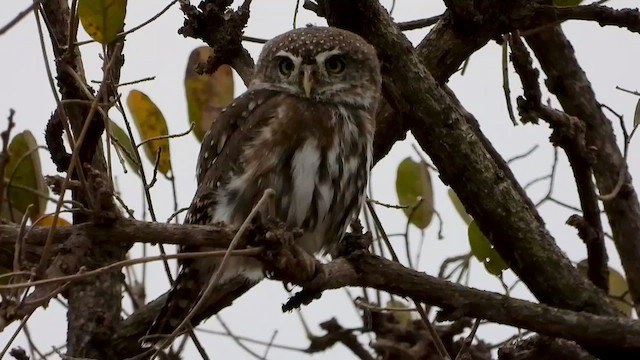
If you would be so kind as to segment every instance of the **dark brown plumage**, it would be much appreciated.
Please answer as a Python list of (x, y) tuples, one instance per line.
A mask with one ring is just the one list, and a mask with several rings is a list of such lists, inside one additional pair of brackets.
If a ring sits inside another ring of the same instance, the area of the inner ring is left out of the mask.
[[(371, 162), (375, 111), (379, 95), (381, 78), (375, 50), (357, 35), (334, 28), (305, 28), (291, 31), (275, 38), (265, 45), (257, 65), (255, 78), (248, 90), (223, 111), (203, 140), (197, 170), (198, 188), (184, 222), (195, 224), (208, 224), (222, 221), (237, 225), (242, 223), (267, 188), (276, 190), (275, 207), (277, 218), (304, 231), (298, 244), (311, 254), (330, 251), (343, 236), (349, 223), (357, 216), (362, 205)], [(182, 269), (164, 307), (149, 331), (149, 335), (170, 334), (186, 316), (199, 297), (219, 265), (220, 259), (202, 259), (181, 262)], [(263, 278), (262, 266), (256, 259), (230, 258), (208, 304), (218, 311)], [(188, 248), (181, 251), (209, 250)]]

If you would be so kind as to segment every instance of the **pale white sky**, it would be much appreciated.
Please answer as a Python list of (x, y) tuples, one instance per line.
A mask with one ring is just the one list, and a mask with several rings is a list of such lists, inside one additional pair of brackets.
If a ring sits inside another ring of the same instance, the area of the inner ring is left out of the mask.
[[(478, 118), (484, 132), (506, 159), (525, 152), (538, 143), (541, 147), (526, 160), (514, 163), (512, 169), (523, 184), (549, 172), (554, 153), (547, 139), (551, 132), (545, 124), (513, 126), (508, 118), (502, 89), (501, 50), (494, 42), (472, 56), (465, 75), (454, 74), (449, 83), (466, 108)], [(184, 70), (189, 52), (203, 43), (177, 35), (183, 16), (175, 5), (159, 19), (128, 37), (124, 51), (126, 59), (121, 78), (123, 82), (155, 75), (157, 80), (122, 88), (125, 97), (132, 88), (143, 91), (159, 106), (167, 120), (170, 133), (184, 132), (188, 126), (183, 84)], [(16, 109), (16, 133), (29, 128), (40, 144), (44, 144), (43, 133), (46, 122), (54, 108), (54, 100), (47, 80), (34, 19), (32, 14), (0, 38), (0, 128), (4, 128), (9, 108)], [(627, 126), (631, 127), (636, 98), (614, 88), (640, 89), (640, 73), (637, 68), (640, 57), (640, 37), (627, 31), (609, 27), (602, 28), (595, 23), (571, 22), (563, 26), (602, 103), (625, 115)], [(266, 341), (277, 331), (275, 342), (304, 348), (308, 344), (298, 314), (281, 314), (280, 305), (288, 299), (280, 283), (265, 281), (237, 301), (233, 307), (222, 312), (221, 316), (236, 334)], [(444, 258), (468, 252), (466, 227), (456, 214), (448, 199), (445, 186), (435, 180), (435, 206), (444, 219), (444, 240), (438, 240), (436, 222), (426, 231), (420, 269), (434, 276)], [(291, 29), (295, 0), (277, 1), (255, 0), (251, 8), (252, 16), (246, 30), (246, 35), (269, 38)], [(315, 335), (323, 334), (316, 324), (337, 316), (344, 327), (357, 327), (362, 324), (342, 289), (324, 293), (323, 298), (302, 309), (303, 317)], [(195, 166), (199, 145), (193, 135), (171, 140), (171, 156), (177, 180), (178, 199), (181, 206), (188, 205), (195, 190)], [(64, 343), (66, 334), (65, 310), (53, 301), (48, 310), (38, 310), (29, 322), (32, 337), (43, 352)], [(411, 147), (411, 137), (397, 146), (374, 168), (372, 181), (375, 199), (395, 204), (395, 170), (398, 163), (407, 156), (417, 157)], [(584, 247), (573, 229), (564, 224), (571, 212), (547, 203), (540, 210), (552, 235), (571, 259), (577, 262), (587, 256)], [(439, 15), (445, 8), (441, 1), (398, 1), (393, 15), (398, 22)], [(252, 358), (229, 338), (202, 334), (201, 339), (213, 358)], [(142, 214), (140, 182), (134, 174), (125, 174), (116, 166), (117, 182), (125, 200), (138, 217)], [(157, 1), (129, 1), (125, 28), (136, 26), (162, 9), (170, 0)], [(579, 205), (566, 158), (561, 154), (555, 191), (556, 198), (574, 205)], [(164, 221), (173, 211), (170, 183), (161, 179), (151, 191), (159, 221)], [(470, 285), (475, 287), (500, 292), (502, 286), (473, 259)], [(100, 80), (100, 48), (94, 44), (82, 47), (85, 67), (89, 79)], [(148, 300), (166, 291), (168, 285), (160, 265), (155, 263), (148, 270)], [(405, 218), (400, 211), (377, 208), (388, 233), (404, 232)], [(28, 0), (3, 2), (0, 20), (0, 27), (30, 4)], [(503, 326), (481, 326), (477, 336), (488, 341), (499, 341), (513, 333)], [(351, 353), (339, 344), (327, 352), (315, 355), (315, 359), (353, 359)], [(634, 178), (640, 178), (638, 139), (631, 144), (629, 161)], [(324, 26), (326, 21), (301, 8), (298, 18), (298, 26), (311, 23)], [(272, 348), (268, 359), (304, 359), (300, 353)], [(543, 183), (530, 189), (529, 194), (535, 202), (546, 193), (547, 185)], [(56, 171), (46, 152), (40, 151), (45, 175)], [(517, 76), (510, 70), (512, 98), (522, 94)], [(607, 5), (615, 7), (638, 7), (635, 0), (612, 0)], [(611, 266), (620, 269), (619, 261), (611, 242), (607, 240)], [(413, 43), (417, 44), (428, 30), (406, 32)], [(16, 328), (16, 323), (0, 334), (0, 344), (5, 344)], [(216, 319), (210, 319), (201, 328), (221, 330)], [(520, 285), (511, 295), (527, 298), (531, 295)], [(248, 43), (247, 47), (255, 59), (262, 46)], [(21, 334), (12, 346), (29, 347)], [(420, 233), (412, 229), (413, 246), (418, 247)], [(121, 125), (121, 115), (113, 111), (109, 114)], [(245, 89), (238, 80), (235, 94), (239, 94)], [(247, 344), (262, 355), (264, 347)], [(507, 283), (513, 283), (514, 275), (507, 271)], [(196, 358), (191, 347), (186, 358)], [(404, 241), (397, 237), (396, 244), (400, 249)], [(80, 39), (89, 38), (81, 29)], [(615, 118), (614, 129), (621, 134)]]

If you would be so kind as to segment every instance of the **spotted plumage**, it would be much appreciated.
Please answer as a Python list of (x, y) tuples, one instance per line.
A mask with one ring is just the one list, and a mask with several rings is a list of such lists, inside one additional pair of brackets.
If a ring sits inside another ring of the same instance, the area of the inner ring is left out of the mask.
[[(198, 160), (197, 176), (198, 188), (184, 222), (194, 224), (208, 224), (222, 221), (237, 225), (242, 223), (267, 188), (275, 190), (275, 208), (277, 218), (304, 231), (298, 245), (312, 254), (330, 252), (343, 236), (349, 223), (357, 216), (362, 205), (372, 159), (374, 116), (380, 91), (381, 79), (379, 65), (374, 48), (357, 35), (335, 28), (313, 27), (290, 31), (273, 39), (266, 44), (257, 63), (255, 76), (247, 91), (223, 110), (204, 138)], [(206, 286), (221, 259), (202, 259), (181, 262), (182, 269), (164, 307), (149, 331), (150, 335), (171, 333), (186, 315)], [(261, 265), (257, 260), (234, 257), (223, 272), (212, 297), (210, 308), (219, 310), (264, 277)], [(208, 250), (186, 248), (180, 251)]]

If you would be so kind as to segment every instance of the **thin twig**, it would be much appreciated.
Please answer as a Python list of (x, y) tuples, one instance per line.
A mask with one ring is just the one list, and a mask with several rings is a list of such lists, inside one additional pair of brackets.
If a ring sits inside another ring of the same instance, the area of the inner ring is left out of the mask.
[[(10, 137), (11, 131), (15, 126), (14, 117), (15, 113), (15, 109), (10, 109), (9, 112), (7, 129), (0, 133), (0, 137), (2, 141), (2, 151), (0, 154), (0, 172), (4, 177), (6, 167), (10, 160), (9, 146), (10, 142)], [(3, 204), (4, 201), (5, 185), (4, 181), (0, 181), (0, 204)]]
[(264, 44), (269, 40), (264, 39), (245, 35), (246, 36), (242, 36), (242, 40), (244, 41), (256, 43), (260, 44)]
[(525, 152), (521, 154), (515, 156), (507, 160), (507, 164), (509, 165), (516, 161), (523, 159), (527, 157), (537, 150), (539, 146), (538, 143), (531, 148)]
[(508, 69), (508, 42), (509, 34), (504, 34), (502, 40), (503, 41), (502, 48), (502, 64), (503, 86), (503, 90), (507, 108), (509, 117), (511, 120), (514, 126), (518, 125), (513, 109), (511, 98), (509, 78)]
[(428, 18), (408, 21), (404, 22), (397, 23), (398, 28), (402, 31), (406, 31), (419, 29), (433, 25), (439, 21), (442, 17), (442, 15), (437, 15)]
[(437, 350), (441, 358), (445, 360), (451, 360), (446, 349), (435, 328), (429, 319), (426, 313), (419, 302), (412, 298), (412, 300), (430, 334)]
[(31, 316), (33, 313), (32, 311), (31, 313), (24, 317), (21, 321), (19, 325), (7, 342), (5, 346), (1, 352), (0, 353), (0, 359), (6, 358), (5, 357), (5, 355), (11, 346), (11, 345), (24, 326), (25, 326), (28, 320)]
[(31, 12), (38, 6), (39, 6), (41, 0), (36, 0), (24, 10), (20, 12), (11, 20), (4, 26), (0, 29), (0, 36), (7, 32), (9, 30), (19, 22), (27, 15)]
[(372, 312), (413, 312), (420, 311), (416, 308), (411, 308), (391, 307), (387, 306), (383, 307), (372, 305), (360, 298), (356, 298), (353, 302), (358, 308), (365, 309)]
[(150, 256), (144, 258), (130, 259), (120, 261), (89, 271), (84, 271), (84, 267), (76, 274), (47, 279), (39, 280), (23, 283), (0, 285), (0, 290), (9, 289), (21, 289), (27, 287), (45, 285), (58, 282), (74, 281), (99, 275), (108, 272), (120, 269), (124, 267), (155, 261), (175, 259), (186, 259), (201, 258), (219, 256), (246, 256), (250, 257), (258, 255), (263, 249), (259, 247), (257, 248), (243, 249), (231, 251), (227, 250), (220, 250), (200, 252), (188, 252), (173, 254)]
[(382, 226), (382, 224), (373, 207), (370, 202), (366, 202), (367, 207), (369, 211), (372, 216), (374, 223), (386, 245), (391, 255), (393, 261), (399, 262), (399, 260), (385, 231)]
[[(301, 348), (280, 344), (273, 343), (270, 347), (277, 348), (283, 350), (293, 351), (300, 352), (306, 352), (307, 348)], [(234, 334), (233, 339), (242, 341), (256, 344), (261, 345), (268, 345), (268, 342), (263, 341), (250, 338)], [(198, 328), (196, 331), (214, 335), (223, 336), (229, 336), (229, 332), (225, 332), (207, 329)], [(218, 317), (219, 320), (219, 314)]]
[(231, 329), (226, 324), (219, 315), (217, 316), (216, 316), (220, 324), (224, 329), (227, 333), (228, 336), (232, 338), (237, 345), (258, 360), (261, 359), (261, 356), (249, 348), (249, 347), (242, 343), (236, 335), (232, 333)]
[(158, 140), (169, 139), (181, 137), (188, 135), (194, 128), (195, 123), (191, 122), (190, 125), (189, 129), (181, 133), (164, 135), (157, 136), (146, 139), (143, 141), (137, 144), (136, 147), (140, 147), (149, 142), (155, 141)]

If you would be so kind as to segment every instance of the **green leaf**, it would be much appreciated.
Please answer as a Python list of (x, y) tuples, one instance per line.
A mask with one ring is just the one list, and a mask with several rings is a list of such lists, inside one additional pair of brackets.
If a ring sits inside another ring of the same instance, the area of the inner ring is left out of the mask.
[[(629, 304), (634, 304), (629, 291), (628, 284), (624, 276), (620, 272), (610, 267), (608, 268), (609, 274), (609, 291), (610, 301), (623, 313), (628, 317), (631, 318), (633, 311), (633, 307)], [(577, 265), (578, 270), (586, 279), (588, 276), (588, 260), (587, 259), (580, 261)]]
[(468, 224), (473, 220), (471, 216), (467, 213), (465, 208), (455, 192), (454, 193), (453, 189), (449, 188), (448, 191), (448, 195), (455, 209), (465, 223)]
[(88, 35), (94, 40), (103, 44), (106, 44), (114, 40), (119, 32), (123, 30), (126, 11), (127, 0), (78, 0), (78, 15), (83, 26)]
[(560, 6), (564, 7), (569, 6), (576, 6), (580, 4), (584, 0), (553, 0), (553, 5), (556, 6)]
[[(164, 116), (159, 109), (146, 94), (136, 90), (132, 90), (127, 97), (127, 104), (131, 112), (142, 141), (160, 136), (168, 136), (168, 130)], [(143, 145), (146, 154), (149, 160), (155, 164), (157, 151), (161, 149), (160, 160), (159, 158), (158, 170), (166, 177), (171, 169), (169, 138), (165, 138), (149, 141)]]
[(636, 105), (634, 115), (634, 123), (633, 121), (634, 127), (640, 126), (640, 97)]
[(497, 276), (501, 275), (502, 271), (506, 270), (508, 266), (493, 247), (490, 242), (477, 226), (475, 221), (470, 221), (468, 229), (468, 236), (471, 252), (479, 261), (483, 263), (487, 271), (492, 274)]
[(234, 93), (234, 84), (232, 68), (227, 65), (222, 65), (212, 74), (198, 74), (196, 67), (201, 63), (205, 63), (209, 57), (213, 55), (214, 50), (206, 45), (195, 49), (190, 54), (185, 73), (184, 84), (188, 108), (189, 122), (195, 124), (193, 132), (200, 142), (223, 108), (233, 101)]
[(399, 165), (397, 171), (396, 188), (399, 204), (409, 208), (402, 209), (409, 218), (411, 223), (421, 229), (425, 229), (430, 223), (433, 217), (434, 211), (433, 192), (431, 179), (427, 164), (423, 162), (416, 162), (409, 158), (405, 158)]
[[(45, 212), (48, 193), (48, 188), (45, 184), (41, 169), (41, 165), (35, 139), (30, 131), (25, 131), (16, 135), (10, 142), (9, 149), (10, 159), (5, 169), (4, 176), (6, 180), (11, 180), (11, 184), (7, 186), (5, 202), (10, 202), (13, 215), (7, 212), (2, 216), (13, 222), (20, 221), (21, 217), (26, 211), (29, 205), (33, 204), (30, 214), (30, 218), (33, 222)], [(8, 203), (2, 204), (3, 214), (5, 207), (8, 212)], [(24, 188), (32, 189), (30, 191)]]
[(137, 161), (134, 148), (131, 140), (126, 132), (119, 126), (113, 121), (109, 120), (109, 129), (111, 136), (116, 140), (112, 142), (117, 145), (121, 154), (134, 172), (139, 175), (140, 167)]

